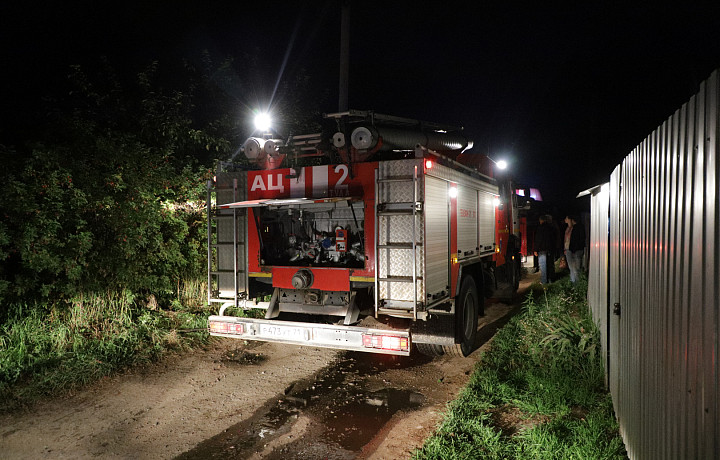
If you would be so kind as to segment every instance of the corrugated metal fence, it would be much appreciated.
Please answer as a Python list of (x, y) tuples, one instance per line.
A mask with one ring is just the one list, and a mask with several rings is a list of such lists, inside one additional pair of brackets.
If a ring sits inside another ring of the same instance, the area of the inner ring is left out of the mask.
[(589, 303), (600, 329), (607, 358), (606, 375), (621, 430), (630, 458), (653, 459), (720, 459), (720, 404), (718, 332), (720, 328), (720, 172), (717, 160), (719, 126), (718, 111), (720, 75), (717, 70), (702, 84), (698, 93), (628, 155), (612, 174), (609, 183), (593, 189), (590, 260)]

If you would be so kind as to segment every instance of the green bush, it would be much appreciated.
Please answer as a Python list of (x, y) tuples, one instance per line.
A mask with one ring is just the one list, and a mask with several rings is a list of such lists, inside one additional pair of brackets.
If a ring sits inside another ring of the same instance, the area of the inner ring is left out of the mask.
[[(250, 105), (249, 85), (239, 79), (230, 59), (216, 66), (205, 52), (199, 59), (162, 66), (155, 61), (143, 69), (119, 72), (104, 58), (94, 66), (72, 66), (65, 95), (48, 95), (47, 105), (21, 143), (7, 147), (0, 138), (0, 264), (0, 393), (8, 401), (22, 392), (49, 392), (90, 381), (123, 367), (153, 359), (165, 351), (185, 347), (208, 337), (204, 332), (208, 312), (205, 303), (206, 232), (205, 185), (217, 160), (230, 158), (249, 133), (241, 127), (240, 107)], [(280, 110), (287, 127), (309, 127), (311, 115), (320, 114), (318, 96), (308, 91), (308, 77), (301, 71), (275, 89), (282, 104), (296, 103), (295, 110)]]
[(231, 133), (227, 115), (218, 110), (216, 119), (207, 119), (207, 110), (199, 116), (194, 100), (201, 95), (197, 72), (188, 71), (188, 91), (163, 88), (159, 66), (156, 62), (123, 84), (109, 67), (91, 77), (78, 67), (72, 68), (70, 97), (54, 103), (46, 125), (18, 150), (0, 146), (2, 157), (10, 159), (0, 174), (0, 207), (4, 215), (0, 227), (0, 302), (6, 306), (12, 302), (63, 301), (84, 292), (128, 289), (140, 295), (154, 294), (160, 301), (170, 297), (183, 277), (194, 277), (203, 271), (205, 254), (204, 185), (211, 167), (209, 151), (217, 155), (230, 152), (229, 143), (219, 127), (224, 126), (226, 136)]

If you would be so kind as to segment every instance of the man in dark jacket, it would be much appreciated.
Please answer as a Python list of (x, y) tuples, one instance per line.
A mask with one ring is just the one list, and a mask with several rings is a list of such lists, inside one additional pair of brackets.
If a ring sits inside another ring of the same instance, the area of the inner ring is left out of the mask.
[(535, 255), (538, 256), (538, 261), (541, 273), (541, 283), (544, 285), (552, 281), (554, 274), (554, 250), (557, 238), (555, 230), (551, 223), (550, 216), (543, 215), (539, 217), (539, 225), (536, 231), (535, 238)]
[(584, 255), (585, 241), (586, 237), (584, 227), (579, 221), (577, 217), (568, 215), (565, 220), (568, 226), (565, 232), (564, 245), (564, 250), (570, 272), (570, 277), (572, 284), (578, 281)]

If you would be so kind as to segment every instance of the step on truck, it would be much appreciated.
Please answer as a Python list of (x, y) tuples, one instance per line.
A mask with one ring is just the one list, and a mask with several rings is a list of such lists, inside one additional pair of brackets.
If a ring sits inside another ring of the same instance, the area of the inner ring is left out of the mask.
[(278, 139), (270, 135), (248, 138), (242, 149), (247, 159), (245, 165), (222, 164), (214, 179), (208, 182), (208, 303), (219, 307), (218, 315), (209, 316), (209, 333), (214, 336), (408, 356), (414, 346), (424, 355), (449, 354), (467, 356), (473, 349), (479, 320), (486, 297), (511, 297), (517, 288), (521, 274), (518, 199), (510, 182), (491, 177), (491, 161), (484, 155), (466, 152), (472, 145), (461, 128), (362, 111), (352, 111), (325, 115), (326, 129), (321, 133)]

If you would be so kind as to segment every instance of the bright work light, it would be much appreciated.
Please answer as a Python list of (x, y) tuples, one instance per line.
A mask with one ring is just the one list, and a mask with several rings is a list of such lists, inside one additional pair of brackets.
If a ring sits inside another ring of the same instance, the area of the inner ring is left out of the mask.
[(271, 124), (271, 120), (270, 115), (264, 112), (256, 114), (254, 121), (255, 126), (257, 130), (265, 131), (269, 130)]
[(496, 160), (491, 157), (488, 155), (487, 157), (495, 166), (498, 170), (505, 170), (508, 166), (508, 164), (506, 160)]

